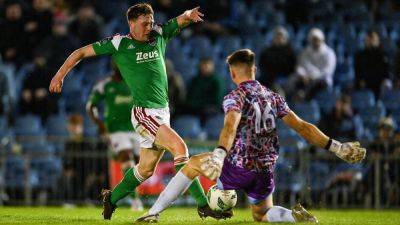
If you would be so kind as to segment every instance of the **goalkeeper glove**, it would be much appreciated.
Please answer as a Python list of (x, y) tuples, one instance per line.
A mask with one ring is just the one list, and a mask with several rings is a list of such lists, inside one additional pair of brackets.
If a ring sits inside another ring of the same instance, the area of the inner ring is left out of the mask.
[(358, 163), (362, 161), (365, 157), (366, 153), (366, 149), (361, 147), (359, 142), (350, 142), (342, 143), (336, 140), (332, 139), (330, 139), (326, 147), (328, 150), (336, 154), (336, 156), (349, 163)]

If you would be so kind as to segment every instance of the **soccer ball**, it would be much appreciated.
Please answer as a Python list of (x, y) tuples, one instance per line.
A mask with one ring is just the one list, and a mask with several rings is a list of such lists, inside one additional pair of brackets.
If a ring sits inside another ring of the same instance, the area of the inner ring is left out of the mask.
[(209, 190), (207, 194), (208, 203), (211, 209), (215, 211), (227, 211), (231, 209), (236, 205), (237, 201), (237, 194), (235, 190), (222, 190), (218, 189), (216, 185), (213, 185)]

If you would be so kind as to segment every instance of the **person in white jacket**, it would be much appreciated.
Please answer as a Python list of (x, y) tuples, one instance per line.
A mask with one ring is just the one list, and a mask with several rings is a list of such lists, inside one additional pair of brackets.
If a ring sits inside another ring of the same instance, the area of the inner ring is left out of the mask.
[(308, 96), (312, 97), (317, 91), (325, 88), (333, 86), (333, 77), (336, 65), (336, 56), (334, 50), (328, 46), (325, 42), (324, 34), (319, 28), (314, 28), (309, 31), (308, 40), (309, 44), (301, 52), (298, 58), (298, 63), (296, 67), (297, 83), (300, 88), (304, 88)]

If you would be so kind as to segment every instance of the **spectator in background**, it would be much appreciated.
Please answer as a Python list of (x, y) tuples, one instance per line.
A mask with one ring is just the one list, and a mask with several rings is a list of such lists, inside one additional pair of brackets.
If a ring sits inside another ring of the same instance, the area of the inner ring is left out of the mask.
[(261, 70), (260, 82), (264, 85), (270, 88), (274, 86), (275, 80), (281, 78), (285, 78), (294, 72), (296, 61), (296, 57), (292, 47), (289, 42), (289, 36), (287, 31), (283, 26), (279, 26), (274, 29), (273, 34), (272, 44), (261, 52), (259, 65)]
[(166, 62), (166, 68), (168, 79), (168, 90), (169, 106), (171, 114), (172, 117), (181, 111), (178, 111), (183, 107), (186, 97), (186, 89), (185, 84), (182, 77), (180, 73), (176, 71), (173, 64), (171, 60), (167, 59)]
[(297, 83), (297, 87), (304, 90), (308, 98), (312, 98), (317, 91), (333, 86), (333, 77), (336, 65), (336, 56), (334, 50), (327, 45), (326, 46), (324, 33), (318, 28), (314, 28), (310, 30), (308, 37), (308, 41), (309, 43), (307, 47), (301, 51), (298, 59), (298, 63), (296, 68), (296, 72), (298, 76)]
[(380, 90), (384, 80), (389, 78), (389, 64), (387, 55), (383, 49), (380, 44), (380, 39), (378, 33), (375, 31), (369, 31), (365, 38), (365, 48), (357, 52), (354, 59), (356, 87), (360, 88), (364, 88), (371, 89), (374, 93), (377, 98), (380, 94)]
[(28, 74), (23, 81), (21, 97), (20, 104), (21, 113), (31, 113), (41, 116), (42, 121), (46, 121), (47, 118), (50, 114), (58, 112), (58, 100), (56, 96), (50, 95), (48, 90), (48, 86), (52, 77), (52, 73), (47, 69), (46, 62), (46, 58), (40, 53), (36, 53), (36, 55), (34, 58), (34, 67), (33, 71)]
[(32, 53), (33, 48), (45, 38), (51, 31), (53, 16), (52, 12), (50, 10), (51, 5), (49, 0), (33, 0), (32, 5), (32, 12), (28, 14), (28, 16), (25, 27), (25, 30), (28, 36), (28, 45), (25, 47), (31, 49), (30, 52)]
[(215, 74), (215, 66), (213, 60), (209, 58), (205, 58), (200, 60), (199, 67), (199, 72), (197, 76), (193, 78), (189, 83), (185, 109), (187, 113), (201, 117), (202, 124), (209, 116), (221, 111), (221, 107), (220, 106), (222, 102), (223, 96), (225, 92), (225, 87), (223, 82), (217, 74)]
[(391, 155), (393, 153), (394, 149), (394, 133), (396, 124), (395, 124), (394, 120), (390, 117), (383, 117), (379, 122), (378, 135), (374, 141), (370, 144), (369, 148), (371, 152), (371, 153), (376, 154), (387, 156)]
[(322, 117), (320, 124), (321, 130), (329, 136), (333, 136), (338, 137), (338, 140), (344, 142), (355, 139), (358, 139), (356, 132), (357, 129), (351, 102), (351, 98), (348, 94), (344, 94), (337, 100), (335, 106), (332, 111)]
[(69, 31), (74, 35), (80, 40), (80, 45), (85, 45), (96, 42), (100, 39), (101, 25), (101, 21), (100, 16), (96, 15), (95, 10), (93, 6), (89, 4), (83, 4), (78, 10), (77, 17), (73, 20), (69, 26)]
[(0, 38), (0, 49), (3, 62), (12, 63), (18, 67), (22, 65), (26, 58), (26, 54), (25, 49), (28, 48), (27, 43), (27, 35), (25, 32), (25, 20), (22, 14), (22, 5), (17, 1), (9, 3), (5, 7), (5, 18), (0, 21), (0, 29), (1, 33)]
[(50, 35), (42, 41), (40, 49), (46, 55), (48, 68), (54, 74), (59, 67), (64, 61), (64, 59), (68, 57), (70, 53), (77, 49), (79, 45), (79, 41), (75, 37), (68, 34), (68, 29), (66, 20), (61, 19), (57, 19), (52, 26), (52, 31)]
[(70, 5), (68, 4), (68, 0), (55, 0), (53, 3), (53, 15), (55, 20), (58, 19), (66, 19), (69, 17), (71, 9), (70, 10)]

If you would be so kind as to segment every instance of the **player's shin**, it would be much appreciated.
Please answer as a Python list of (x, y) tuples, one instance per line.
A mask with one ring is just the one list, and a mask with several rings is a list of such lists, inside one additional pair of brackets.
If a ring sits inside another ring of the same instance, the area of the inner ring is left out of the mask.
[(111, 197), (111, 203), (115, 205), (119, 200), (134, 192), (135, 192), (136, 187), (140, 185), (145, 179), (138, 173), (137, 168), (138, 167), (134, 167), (129, 169), (128, 169), (120, 183), (116, 186), (112, 192)]
[(155, 203), (154, 204), (150, 209), (148, 213), (148, 215), (155, 215), (160, 213), (164, 210), (176, 200), (179, 196), (180, 195), (186, 191), (193, 180), (189, 178), (184, 174), (183, 175), (182, 171), (178, 171), (178, 172), (171, 180), (166, 187), (159, 196)]
[[(199, 178), (195, 178), (190, 186), (189, 185), (188, 191), (191, 196), (195, 199), (199, 207), (202, 207), (207, 205), (207, 199), (204, 191), (198, 179)], [(174, 162), (175, 168), (177, 172), (187, 163), (188, 159), (188, 157), (184, 156), (180, 157), (176, 157), (174, 158)]]

